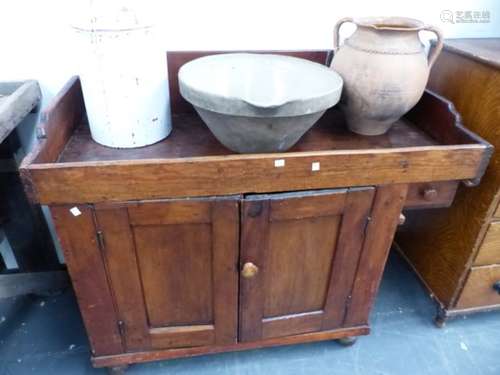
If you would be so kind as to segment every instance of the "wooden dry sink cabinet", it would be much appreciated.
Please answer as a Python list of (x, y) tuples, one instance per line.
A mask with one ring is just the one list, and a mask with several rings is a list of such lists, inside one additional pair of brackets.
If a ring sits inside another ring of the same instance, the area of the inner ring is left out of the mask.
[[(174, 132), (165, 140), (152, 146), (131, 150), (109, 149), (91, 141), (78, 77), (71, 80), (44, 113), (39, 142), (22, 166), (24, 181), (33, 199), (50, 207), (91, 344), (93, 365), (115, 368), (137, 362), (323, 340), (354, 337), (369, 333), (368, 319), (402, 209), (450, 206), (459, 182), (478, 183), (486, 167), (493, 148), (461, 125), (451, 103), (428, 91), (417, 106), (384, 136), (364, 137), (346, 131), (341, 113), (332, 108), (289, 152), (272, 154), (235, 154), (220, 145), (178, 92), (177, 71), (183, 63), (207, 53), (173, 52), (168, 55)], [(327, 61), (328, 50), (288, 53), (322, 63)]]

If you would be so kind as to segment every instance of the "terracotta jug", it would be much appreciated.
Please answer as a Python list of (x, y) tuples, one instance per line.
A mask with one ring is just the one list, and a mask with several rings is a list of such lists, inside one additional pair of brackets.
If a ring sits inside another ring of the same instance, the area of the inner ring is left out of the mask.
[[(338, 20), (334, 30), (334, 56), (331, 67), (341, 75), (344, 81), (344, 89), (340, 105), (345, 115), (348, 126), (353, 132), (364, 135), (379, 135), (388, 131), (392, 124), (412, 108), (423, 94), (431, 68), (442, 48), (442, 35), (439, 29), (410, 18), (390, 17), (348, 18)], [(422, 30), (433, 31), (437, 36), (437, 43), (428, 60), (418, 34)], [(358, 28), (339, 48), (339, 29), (344, 22), (353, 22)]]

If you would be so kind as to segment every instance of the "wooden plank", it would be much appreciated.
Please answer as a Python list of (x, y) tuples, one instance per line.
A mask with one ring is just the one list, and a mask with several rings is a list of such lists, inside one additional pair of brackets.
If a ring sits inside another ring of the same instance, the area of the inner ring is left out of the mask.
[(89, 339), (93, 355), (99, 356), (122, 353), (123, 351), (122, 340), (118, 328), (118, 319), (113, 302), (113, 296), (107, 279), (105, 267), (96, 238), (96, 232), (92, 209), (81, 204), (78, 208), (82, 214), (75, 216), (69, 211), (73, 206), (54, 206), (50, 208), (59, 240), (62, 246), (66, 262)]
[(110, 210), (104, 209), (95, 211), (98, 229), (104, 233), (104, 256), (115, 301), (119, 318), (123, 323), (125, 338), (125, 351), (146, 350), (151, 348), (148, 323), (145, 308), (145, 302), (141, 286), (141, 281), (136, 256), (133, 235), (130, 229), (127, 210), (123, 208)]
[(357, 267), (365, 238), (365, 231), (375, 192), (375, 188), (361, 188), (357, 189), (350, 189), (347, 195), (345, 214), (342, 220), (342, 227), (333, 261), (329, 285), (324, 310), (325, 311), (322, 322), (322, 329), (332, 329), (341, 326), (344, 320), (354, 279), (356, 275)]
[(212, 202), (212, 248), (213, 254), (212, 258), (213, 280), (213, 296), (215, 335), (215, 343), (218, 345), (235, 343), (237, 341), (238, 323), (238, 267), (240, 226), (239, 209), (239, 196), (232, 199), (220, 199)]
[(321, 330), (323, 310), (304, 313), (295, 314), (263, 319), (262, 338), (264, 339), (281, 337), (313, 332)]
[[(482, 145), (424, 147), (400, 149), (333, 151), (273, 154), (239, 155), (220, 157), (208, 157), (167, 160), (128, 161), (52, 164), (34, 164), (29, 167), (32, 181), (37, 188), (39, 202), (45, 204), (68, 202), (93, 202), (142, 199), (151, 199), (169, 197), (221, 195), (259, 192), (301, 190), (329, 188), (340, 186), (361, 186), (394, 183), (470, 179), (478, 176), (486, 150)], [(285, 168), (274, 168), (275, 159), (286, 159)], [(311, 171), (311, 162), (321, 162), (321, 170), (316, 172)], [(123, 181), (135, 181), (133, 188)]]
[(364, 244), (352, 289), (350, 301), (344, 322), (344, 326), (353, 326), (367, 323), (370, 311), (374, 301), (384, 269), (386, 261), (396, 229), (398, 225), (399, 215), (403, 207), (406, 198), (407, 190), (407, 185), (401, 184), (402, 185), (395, 184), (378, 187), (376, 192), (371, 215), (371, 219), (368, 225)]
[(27, 80), (29, 81), (11, 82), (0, 82), (0, 143), (2, 143), (17, 126), (28, 114), (31, 111), (38, 106), (41, 98), (41, 92), (38, 82), (33, 80)]
[(42, 111), (39, 125), (37, 125), (37, 132), (38, 142), (27, 157), (25, 162), (44, 163), (50, 163), (55, 162), (71, 136), (76, 125), (79, 125), (85, 115), (85, 109), (79, 76), (75, 76), (70, 79), (52, 100), (50, 104)]
[(493, 264), (500, 263), (500, 221), (496, 221), (489, 224), (486, 234), (482, 242), (475, 260), (474, 263), (475, 266), (482, 265), (488, 265)]
[(298, 196), (295, 198), (286, 194), (281, 197), (273, 197), (270, 202), (271, 206), (270, 221), (288, 220), (315, 217), (338, 215), (342, 213), (344, 209), (346, 196), (345, 190), (341, 189), (334, 193), (326, 191), (310, 195), (306, 198), (303, 196)]
[(130, 219), (130, 224), (134, 226), (139, 225), (157, 225), (180, 224), (188, 223), (192, 224), (197, 223), (211, 223), (211, 201), (191, 200), (169, 202), (156, 202), (131, 204), (127, 206)]
[(500, 305), (500, 293), (492, 287), (495, 283), (500, 282), (500, 265), (488, 265), (490, 266), (472, 267), (456, 305), (456, 308), (463, 309), (478, 306)]
[(207, 346), (215, 343), (215, 327), (212, 325), (196, 325), (192, 326), (180, 326), (156, 328), (150, 329), (149, 333), (151, 337), (151, 345), (153, 349), (172, 348), (184, 347)]
[[(241, 223), (240, 258), (240, 271), (245, 263), (250, 262), (254, 264), (258, 267), (263, 267), (264, 254), (268, 251), (269, 233), (268, 223), (269, 221), (269, 200), (258, 201), (244, 200), (242, 204)], [(239, 341), (245, 342), (259, 340), (262, 338), (262, 320), (264, 308), (264, 278), (258, 276), (251, 278), (246, 278), (240, 275), (239, 308)], [(264, 269), (258, 272), (265, 272)]]
[(309, 333), (251, 342), (237, 343), (229, 345), (214, 345), (202, 347), (184, 348), (120, 354), (122, 355), (92, 357), (92, 364), (97, 367), (107, 367), (133, 363), (145, 362), (177, 358), (188, 357), (207, 354), (212, 354), (231, 351), (237, 351), (261, 348), (284, 345), (288, 345), (321, 341), (332, 340), (344, 337), (365, 335), (369, 334), (369, 329), (367, 325), (356, 327)]

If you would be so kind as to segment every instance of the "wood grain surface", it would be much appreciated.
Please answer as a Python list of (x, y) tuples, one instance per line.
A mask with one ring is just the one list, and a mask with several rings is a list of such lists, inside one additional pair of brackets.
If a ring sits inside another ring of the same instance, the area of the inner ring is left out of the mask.
[[(497, 150), (493, 155), (480, 185), (472, 188), (459, 186), (452, 208), (448, 209), (441, 209), (424, 212), (412, 212), (407, 214), (407, 225), (402, 226), (396, 240), (407, 257), (431, 291), (443, 305), (449, 309), (453, 309), (488, 226), (490, 217), (494, 212), (499, 198), (500, 176), (500, 154)], [(491, 143), (496, 149), (500, 148), (500, 113), (498, 109), (500, 105), (500, 70), (476, 58), (471, 58), (470, 54), (456, 53), (454, 48), (443, 51), (432, 70), (428, 87), (451, 100), (462, 117), (464, 125)], [(468, 40), (462, 43), (467, 43), (471, 49), (475, 49), (475, 41)]]

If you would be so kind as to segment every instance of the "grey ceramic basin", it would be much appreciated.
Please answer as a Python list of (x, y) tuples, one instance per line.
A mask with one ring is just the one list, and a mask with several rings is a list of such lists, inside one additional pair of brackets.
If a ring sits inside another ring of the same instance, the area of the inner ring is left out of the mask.
[(335, 105), (339, 100), (343, 82), (339, 75), (325, 66), (307, 60), (285, 56), (266, 54), (231, 53), (202, 57), (183, 65), (179, 71), (180, 94), (194, 106), (196, 110), (218, 140), (231, 150), (242, 153), (273, 152), (286, 150), (295, 144), (300, 138), (322, 115), (326, 109)]

